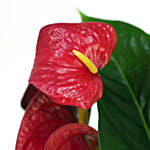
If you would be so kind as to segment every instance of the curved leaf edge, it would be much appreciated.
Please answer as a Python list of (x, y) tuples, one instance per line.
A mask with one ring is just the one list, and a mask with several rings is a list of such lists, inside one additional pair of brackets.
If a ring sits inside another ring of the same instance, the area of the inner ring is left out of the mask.
[(85, 15), (83, 12), (78, 9), (77, 10), (81, 18), (82, 22), (92, 22), (88, 20), (90, 19), (94, 19), (96, 23), (97, 22), (100, 22), (99, 20), (103, 20), (101, 22), (102, 22), (107, 23), (108, 21), (108, 24), (112, 25), (111, 24), (110, 22), (114, 22), (119, 24), (123, 24), (122, 23), (127, 25), (139, 31), (144, 33), (146, 36), (150, 36), (150, 34), (149, 34), (143, 30), (138, 27), (124, 21), (116, 20), (110, 20), (98, 18)]
[[(113, 54), (111, 57), (111, 58), (114, 63), (118, 69), (118, 70), (120, 73), (122, 78), (125, 80), (127, 88), (128, 88), (129, 92), (130, 93), (135, 104), (139, 113), (141, 119), (143, 123), (143, 125), (149, 141), (150, 143), (150, 132), (145, 120), (145, 119), (139, 104), (134, 92), (133, 91), (133, 90), (130, 85), (129, 81), (128, 81), (126, 76), (120, 66), (117, 60)], [(93, 18), (95, 22), (100, 22), (100, 19), (103, 23), (103, 20), (106, 24), (107, 22), (111, 25), (110, 21), (120, 24), (125, 24), (137, 30), (138, 31), (139, 31), (144, 34), (144, 35), (149, 37), (150, 35), (143, 30), (133, 25), (126, 22), (121, 21), (117, 20), (108, 20), (96, 18), (85, 15), (84, 13), (79, 10), (77, 11), (79, 12), (82, 22), (91, 22), (88, 20), (92, 19), (93, 21)], [(100, 129), (101, 116), (100, 118), (101, 114), (100, 108), (101, 104), (102, 100), (103, 101), (102, 98), (100, 102), (99, 100), (97, 103), (97, 105), (99, 116), (99, 122), (98, 126)], [(100, 134), (99, 137), (99, 144), (101, 150)]]

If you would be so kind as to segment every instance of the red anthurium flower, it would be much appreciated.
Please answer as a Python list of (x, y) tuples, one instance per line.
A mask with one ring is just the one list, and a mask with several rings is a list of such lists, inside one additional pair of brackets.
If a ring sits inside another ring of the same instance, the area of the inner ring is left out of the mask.
[(56, 130), (59, 127), (66, 124), (76, 122), (76, 118), (73, 112), (73, 108), (60, 105), (57, 104), (50, 100), (44, 95), (40, 92), (38, 92), (31, 100), (27, 108), (24, 116), (22, 121), (17, 140), (16, 149), (17, 150), (44, 150), (45, 143), (47, 140), (50, 134)]
[(116, 44), (117, 39), (116, 34), (114, 30), (109, 24), (91, 22), (89, 23), (73, 23), (71, 24), (63, 23), (48, 25), (42, 28), (40, 32), (37, 45), (37, 49), (36, 56), (29, 82), (29, 85), (22, 102), (24, 108), (27, 105), (36, 90), (34, 92), (30, 92), (31, 86), (37, 89), (47, 95), (50, 99), (59, 104), (76, 106), (85, 109), (89, 109), (93, 103), (99, 100), (102, 96), (103, 91), (103, 87), (101, 79), (97, 71), (103, 67), (107, 64), (114, 49)]
[(44, 150), (96, 150), (96, 149), (98, 146), (98, 135), (96, 130), (92, 128), (87, 125), (83, 124), (79, 124), (73, 123), (75, 124), (68, 124), (61, 127), (54, 131), (49, 137), (46, 143)]

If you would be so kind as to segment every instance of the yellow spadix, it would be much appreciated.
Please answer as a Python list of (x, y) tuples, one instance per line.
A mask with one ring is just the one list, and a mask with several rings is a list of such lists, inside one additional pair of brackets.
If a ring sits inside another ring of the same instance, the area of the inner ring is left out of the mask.
[(98, 71), (97, 67), (95, 65), (90, 59), (80, 52), (76, 50), (74, 50), (72, 51), (74, 55), (78, 57), (85, 65), (90, 71), (91, 73), (96, 74)]

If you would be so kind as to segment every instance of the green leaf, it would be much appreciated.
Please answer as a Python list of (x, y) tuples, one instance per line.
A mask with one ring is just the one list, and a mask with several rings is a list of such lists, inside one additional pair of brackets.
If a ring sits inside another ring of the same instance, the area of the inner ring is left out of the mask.
[(118, 21), (113, 21), (105, 20), (89, 17), (84, 14), (80, 12), (81, 17), (83, 22), (104, 22), (109, 24), (113, 26), (117, 33), (118, 39), (117, 47), (114, 52), (108, 65), (101, 70), (100, 73), (102, 80), (103, 80), (104, 90), (103, 98), (98, 102), (99, 118), (99, 140), (101, 150), (150, 150), (150, 86), (150, 36), (140, 29), (130, 24), (124, 22)]

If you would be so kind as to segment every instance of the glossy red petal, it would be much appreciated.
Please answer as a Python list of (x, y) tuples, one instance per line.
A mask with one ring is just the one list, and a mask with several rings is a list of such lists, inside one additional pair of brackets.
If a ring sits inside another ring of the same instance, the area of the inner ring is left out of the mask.
[(72, 108), (65, 107), (60, 105), (58, 105), (50, 100), (45, 96), (39, 92), (33, 97), (27, 108), (24, 116), (22, 121), (17, 140), (16, 146), (16, 150), (43, 150), (44, 148), (45, 143), (51, 133), (57, 129), (59, 127), (66, 124), (75, 122), (75, 117), (74, 117)]
[[(44, 150), (91, 150), (89, 149), (95, 150), (98, 145), (98, 134), (96, 130), (92, 128), (87, 125), (83, 124), (79, 124), (75, 123), (73, 124), (68, 124), (61, 127), (54, 131), (49, 137), (46, 143)], [(88, 144), (87, 139), (88, 137), (89, 142)]]
[(39, 36), (37, 45), (37, 49), (35, 61), (30, 78), (29, 83), (31, 84), (44, 93), (48, 96), (54, 101), (60, 104), (69, 105), (80, 107), (84, 109), (89, 109), (93, 103), (99, 100), (102, 96), (103, 90), (102, 82), (98, 74), (92, 74), (86, 67), (72, 52), (73, 49), (77, 50), (81, 52), (90, 59), (91, 59), (98, 69), (102, 68), (103, 66), (107, 64), (110, 58), (112, 52), (115, 47), (117, 39), (116, 34), (113, 28), (109, 25), (102, 23), (90, 23), (70, 24), (66, 24), (54, 24), (46, 26), (41, 29)]

